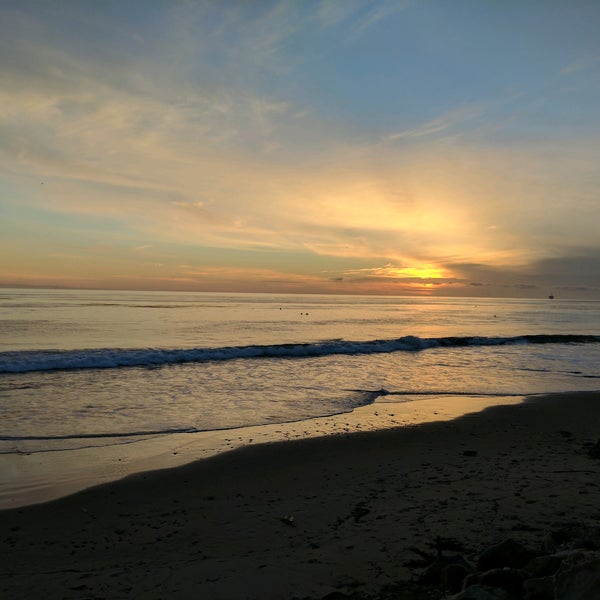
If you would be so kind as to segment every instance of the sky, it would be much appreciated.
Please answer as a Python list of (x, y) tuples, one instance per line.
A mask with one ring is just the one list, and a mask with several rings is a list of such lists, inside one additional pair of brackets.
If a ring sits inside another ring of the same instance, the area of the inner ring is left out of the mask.
[(514, 297), (600, 298), (600, 2), (593, 0), (284, 0), (117, 0), (0, 0), (0, 286), (26, 286), (119, 289)]

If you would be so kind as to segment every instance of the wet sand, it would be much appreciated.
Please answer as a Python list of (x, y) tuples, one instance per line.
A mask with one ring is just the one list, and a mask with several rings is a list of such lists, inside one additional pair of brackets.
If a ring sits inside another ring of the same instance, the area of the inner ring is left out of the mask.
[(0, 454), (0, 510), (48, 501), (100, 484), (118, 480), (128, 475), (183, 465), (238, 448), (267, 443), (385, 429), (451, 419), (495, 405), (517, 403), (523, 400), (522, 396), (500, 397), (496, 396), (444, 395), (398, 397), (383, 393), (374, 403), (356, 408), (350, 412), (299, 421), (202, 432), (129, 438), (108, 445), (102, 440), (90, 440), (89, 446), (72, 450), (58, 450), (65, 444), (60, 444), (51, 451), (34, 452), (27, 442), (20, 443), (16, 453)]
[(452, 420), (383, 430), (253, 445), (183, 466), (135, 475), (47, 503), (0, 511), (1, 598), (161, 598), (262, 599), (321, 598), (334, 591), (375, 595), (386, 585), (415, 577), (414, 560), (424, 552), (431, 552), (437, 536), (459, 540), (467, 555), (509, 536), (536, 545), (548, 528), (572, 521), (596, 523), (600, 521), (600, 460), (589, 457), (586, 451), (600, 436), (600, 392), (545, 396), (509, 406), (493, 407)]

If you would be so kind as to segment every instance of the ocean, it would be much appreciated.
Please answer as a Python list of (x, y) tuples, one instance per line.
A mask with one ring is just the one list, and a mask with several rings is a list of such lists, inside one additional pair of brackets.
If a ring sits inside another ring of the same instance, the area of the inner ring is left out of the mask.
[(600, 301), (548, 299), (488, 299), (160, 292), (2, 289), (0, 293), (0, 454), (31, 454), (124, 444), (165, 436), (305, 420), (347, 412), (385, 398), (409, 403), (430, 396), (483, 396), (488, 398), (600, 389)]

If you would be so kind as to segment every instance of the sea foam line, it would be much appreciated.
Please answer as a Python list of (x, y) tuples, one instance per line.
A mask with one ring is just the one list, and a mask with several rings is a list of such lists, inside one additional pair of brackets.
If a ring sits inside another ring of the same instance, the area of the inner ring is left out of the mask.
[(0, 442), (31, 441), (76, 440), (82, 439), (135, 437), (164, 435), (168, 434), (191, 433), (196, 433), (200, 430), (193, 428), (181, 428), (177, 429), (144, 430), (140, 431), (120, 432), (77, 433), (73, 434), (39, 435), (5, 436), (0, 436)]
[(20, 373), (36, 371), (94, 369), (103, 369), (123, 367), (152, 367), (183, 363), (195, 363), (255, 358), (297, 358), (380, 353), (403, 351), (417, 351), (442, 347), (451, 348), (527, 344), (591, 344), (600, 343), (600, 335), (560, 334), (539, 334), (505, 337), (457, 336), (433, 338), (423, 338), (411, 336), (388, 340), (348, 341), (340, 340), (310, 343), (237, 346), (214, 348), (167, 349), (124, 349), (116, 348), (73, 350), (33, 350), (0, 352), (0, 373)]

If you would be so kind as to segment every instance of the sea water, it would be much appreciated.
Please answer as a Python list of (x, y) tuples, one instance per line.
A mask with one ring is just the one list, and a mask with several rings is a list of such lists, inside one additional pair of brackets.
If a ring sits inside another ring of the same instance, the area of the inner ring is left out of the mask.
[(347, 412), (390, 395), (396, 401), (414, 401), (431, 395), (504, 397), (600, 388), (600, 301), (527, 299), (402, 298), (398, 297), (49, 290), (0, 289), (0, 454), (33, 453), (129, 443), (153, 437), (294, 421)]

